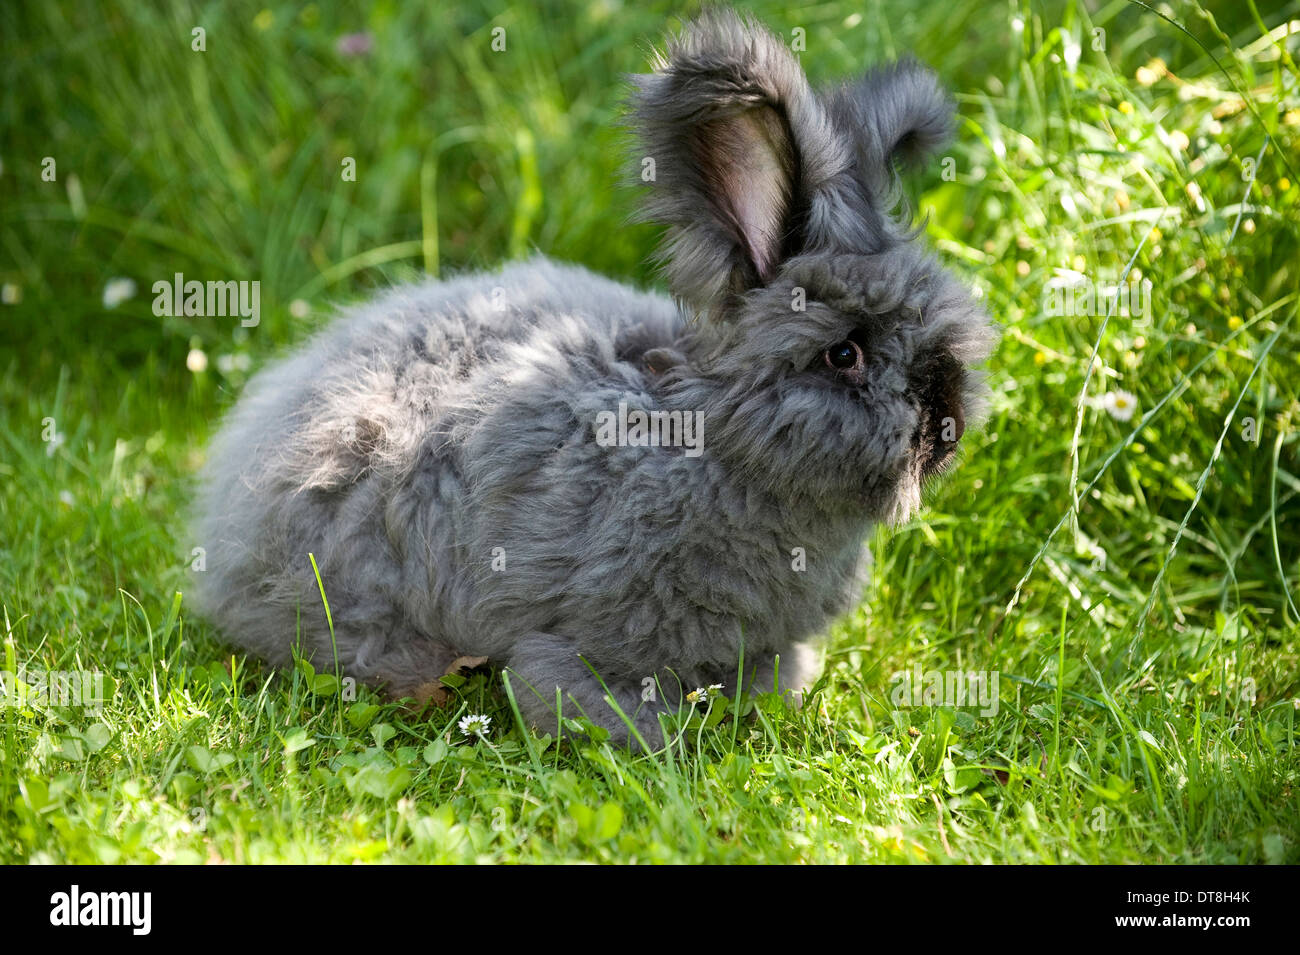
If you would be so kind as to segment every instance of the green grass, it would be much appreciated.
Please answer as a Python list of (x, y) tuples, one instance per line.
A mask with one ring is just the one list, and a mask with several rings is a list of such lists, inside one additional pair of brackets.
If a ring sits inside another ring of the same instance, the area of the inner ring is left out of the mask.
[[(329, 5), (4, 4), (0, 9), (0, 280), (17, 303), (0, 305), (0, 592), (6, 669), (99, 669), (114, 683), (102, 712), (32, 703), (0, 708), (0, 861), (485, 861), (1300, 862), (1297, 642), (1300, 581), (1300, 322), (1300, 41), (1277, 28), (1300, 17), (1300, 3), (1162, 6), (1188, 33), (1135, 3), (757, 3), (753, 9), (778, 31), (806, 30), (805, 68), (816, 82), (911, 49), (936, 67), (956, 93), (963, 121), (949, 158), (910, 186), (941, 254), (979, 290), (1004, 332), (990, 366), (992, 414), (966, 441), (965, 460), (910, 525), (876, 534), (874, 579), (863, 606), (833, 629), (825, 680), (799, 713), (766, 699), (746, 714), (723, 699), (668, 752), (638, 757), (570, 732), (562, 743), (521, 731), (498, 675), (473, 674), (448, 709), (418, 716), (369, 695), (345, 702), (331, 678), (304, 668), (278, 675), (231, 652), (184, 603), (192, 547), (185, 520), (195, 470), (221, 413), (253, 369), (327, 319), (329, 306), (414, 274), (488, 266), (535, 249), (646, 285), (653, 229), (624, 226), (631, 198), (616, 189), (618, 74), (637, 71), (674, 11), (667, 3), (411, 4), (388, 0), (359, 19)], [(263, 322), (153, 316), (151, 284), (178, 271), (190, 278), (261, 280)], [(1048, 316), (1046, 284), (1061, 267), (1110, 281), (1151, 281), (1151, 319)], [(997, 671), (999, 710), (894, 706), (892, 674), (917, 668)], [(1137, 414), (1121, 422), (1093, 404), (1116, 388), (1136, 394)], [(493, 717), (488, 740), (464, 745), (455, 721), (469, 712)], [(375, 37), (369, 57), (339, 57), (335, 38), (365, 28)], [(108, 310), (101, 293), (111, 277), (134, 278), (137, 296)], [(190, 50), (192, 27), (206, 28), (207, 53)], [(506, 27), (507, 52), (490, 51), (494, 26)], [(192, 348), (209, 356), (205, 372), (185, 367)], [(341, 179), (343, 158), (356, 158), (357, 182)], [(45, 156), (56, 158), (57, 180), (40, 179)]]

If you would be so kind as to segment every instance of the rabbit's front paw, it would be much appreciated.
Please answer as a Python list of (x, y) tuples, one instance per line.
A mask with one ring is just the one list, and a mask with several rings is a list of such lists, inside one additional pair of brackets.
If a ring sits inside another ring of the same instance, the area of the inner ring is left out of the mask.
[(537, 633), (528, 636), (517, 643), (507, 665), (507, 672), (514, 678), (516, 698), (524, 717), (542, 732), (559, 729), (561, 717), (584, 717), (610, 732), (612, 741), (634, 748), (656, 750), (667, 744), (658, 716), (667, 711), (654, 688), (654, 681), (645, 684), (626, 679), (609, 679), (596, 672), (579, 653), (571, 641), (553, 635)]

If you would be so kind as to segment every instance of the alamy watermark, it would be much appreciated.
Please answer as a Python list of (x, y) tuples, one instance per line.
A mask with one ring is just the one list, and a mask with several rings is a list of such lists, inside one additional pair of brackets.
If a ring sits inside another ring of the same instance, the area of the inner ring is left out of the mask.
[(171, 282), (159, 280), (151, 287), (155, 296), (152, 307), (156, 317), (194, 316), (217, 317), (239, 316), (243, 327), (256, 327), (260, 321), (260, 280), (207, 281), (185, 280), (182, 273), (175, 273)]
[(128, 927), (136, 937), (151, 934), (152, 893), (148, 891), (82, 891), (78, 884), (72, 884), (67, 892), (56, 892), (51, 895), (49, 922), (54, 927), (94, 926), (99, 927)]
[(1112, 314), (1141, 320), (1141, 324), (1149, 322), (1152, 316), (1152, 282), (1148, 279), (1120, 284), (1091, 281), (1081, 273), (1070, 270), (1058, 269), (1057, 274), (1044, 288), (1046, 315), (1053, 317), (1074, 317)]
[(601, 411), (596, 416), (596, 443), (602, 447), (683, 447), (686, 458), (702, 455), (704, 434), (704, 414), (698, 411), (628, 410), (626, 402), (620, 402), (617, 411)]
[(21, 666), (16, 673), (6, 670), (0, 672), (0, 709), (28, 705), (72, 707), (81, 707), (97, 712), (101, 710), (105, 701), (105, 679), (103, 671), (27, 669)]
[(891, 702), (897, 708), (925, 706), (978, 707), (980, 715), (987, 717), (995, 716), (999, 709), (999, 671), (922, 670), (918, 664), (909, 671), (896, 672), (892, 676)]

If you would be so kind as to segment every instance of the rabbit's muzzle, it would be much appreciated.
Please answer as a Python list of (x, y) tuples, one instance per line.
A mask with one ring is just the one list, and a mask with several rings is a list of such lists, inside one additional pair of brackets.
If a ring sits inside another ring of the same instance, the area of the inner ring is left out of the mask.
[(966, 425), (964, 399), (967, 383), (966, 370), (954, 357), (941, 351), (924, 363), (909, 382), (918, 410), (918, 423), (912, 437), (912, 447), (923, 478), (941, 473), (953, 459)]

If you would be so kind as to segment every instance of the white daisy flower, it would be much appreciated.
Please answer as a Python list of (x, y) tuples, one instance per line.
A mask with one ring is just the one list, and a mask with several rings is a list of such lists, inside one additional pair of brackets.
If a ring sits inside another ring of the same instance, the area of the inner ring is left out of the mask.
[(115, 308), (123, 302), (133, 297), (136, 293), (136, 283), (130, 278), (119, 277), (111, 279), (105, 285), (102, 298), (103, 306), (109, 309)]
[(288, 310), (291, 316), (297, 319), (302, 319), (307, 317), (310, 313), (310, 307), (309, 303), (302, 299), (294, 299), (289, 303)]
[(707, 703), (710, 698), (711, 693), (720, 691), (724, 688), (724, 684), (713, 684), (706, 688), (699, 688), (687, 694), (686, 698), (688, 702), (702, 704)]
[(4, 283), (0, 288), (0, 302), (6, 305), (16, 305), (21, 302), (22, 296), (22, 287), (13, 283)]
[(197, 374), (206, 370), (208, 366), (208, 359), (205, 352), (197, 348), (193, 348), (187, 353), (186, 364), (187, 368), (192, 372)]
[(1129, 392), (1120, 390), (1106, 393), (1102, 398), (1102, 407), (1115, 419), (1119, 421), (1127, 421), (1131, 419), (1136, 409), (1136, 396)]
[(1072, 39), (1067, 39), (1063, 45), (1063, 56), (1067, 69), (1070, 73), (1074, 73), (1078, 64), (1081, 54), (1081, 47), (1079, 43)]
[(465, 736), (476, 736), (484, 739), (489, 731), (491, 720), (490, 715), (472, 714), (461, 719), (457, 725)]

